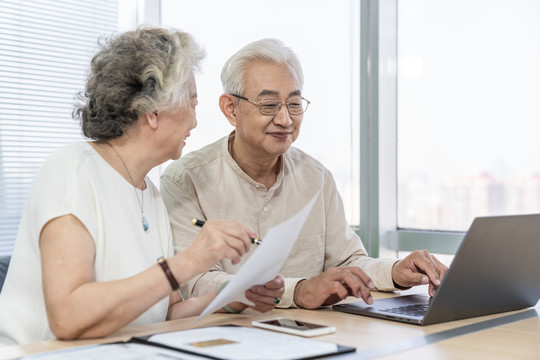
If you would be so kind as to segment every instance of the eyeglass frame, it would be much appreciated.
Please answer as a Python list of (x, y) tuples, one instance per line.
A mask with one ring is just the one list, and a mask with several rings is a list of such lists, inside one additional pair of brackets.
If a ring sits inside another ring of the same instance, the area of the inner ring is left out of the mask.
[(303, 115), (308, 108), (310, 103), (312, 103), (310, 101), (301, 96), (300, 97), (301, 99), (306, 101), (307, 103), (306, 107), (304, 110), (302, 107), (302, 112), (298, 114), (291, 114), (290, 110), (289, 109), (289, 103), (285, 102), (279, 102), (278, 109), (278, 111), (274, 114), (263, 114), (262, 109), (263, 103), (256, 102), (245, 97), (240, 95), (230, 93), (230, 95), (235, 97), (241, 99), (245, 100), (257, 107), (258, 107), (260, 114), (266, 116), (276, 116), (281, 110), (284, 104), (285, 104), (286, 107), (288, 112), (290, 116), (296, 116)]

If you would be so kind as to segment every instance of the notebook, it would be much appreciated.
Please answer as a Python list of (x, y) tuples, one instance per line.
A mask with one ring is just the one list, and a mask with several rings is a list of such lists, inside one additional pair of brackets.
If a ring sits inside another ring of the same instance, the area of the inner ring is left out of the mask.
[(362, 301), (332, 306), (333, 310), (355, 314), (364, 315), (422, 325), (432, 324), (516, 310), (534, 306), (540, 298), (540, 233), (540, 214), (524, 215), (481, 217), (474, 219), (434, 297), (418, 295), (409, 295), (375, 300), (373, 305), (368, 305)]

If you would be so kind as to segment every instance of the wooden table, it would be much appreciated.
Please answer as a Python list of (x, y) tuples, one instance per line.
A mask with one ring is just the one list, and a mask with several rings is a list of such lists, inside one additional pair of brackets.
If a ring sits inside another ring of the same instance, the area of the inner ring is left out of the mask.
[[(489, 359), (540, 359), (540, 308), (536, 308), (445, 323), (425, 326), (407, 324), (332, 311), (330, 307), (316, 310), (292, 309), (277, 309), (263, 315), (249, 309), (242, 314), (211, 314), (195, 325), (193, 323), (196, 318), (189, 318), (141, 326), (125, 328), (104, 339), (72, 341), (46, 341), (25, 345), (4, 347), (0, 348), (0, 359), (11, 359), (31, 354), (71, 347), (120, 341), (126, 341), (133, 336), (139, 336), (198, 327), (231, 324), (250, 326), (252, 320), (281, 316), (337, 327), (336, 333), (317, 337), (316, 339), (353, 347), (357, 349), (356, 353), (342, 355), (338, 359), (363, 359), (372, 358), (395, 359), (462, 359), (466, 358)], [(492, 319), (496, 319), (503, 324), (467, 333), (466, 329)], [(527, 319), (506, 323), (505, 318), (527, 315)], [(374, 293), (375, 298), (393, 296), (393, 293)]]

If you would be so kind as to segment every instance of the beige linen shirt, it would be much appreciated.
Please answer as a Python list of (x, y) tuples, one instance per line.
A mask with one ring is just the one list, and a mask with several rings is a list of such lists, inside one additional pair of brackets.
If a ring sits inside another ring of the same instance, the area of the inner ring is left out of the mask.
[[(183, 251), (192, 243), (200, 229), (192, 225), (192, 219), (226, 219), (238, 221), (251, 227), (264, 241), (265, 235), (270, 228), (290, 218), (305, 206), (317, 192), (321, 191), (280, 272), (285, 279), (285, 290), (279, 307), (295, 307), (293, 300), (295, 286), (301, 279), (308, 279), (334, 267), (357, 266), (369, 275), (379, 290), (395, 290), (391, 275), (391, 269), (396, 259), (374, 259), (369, 257), (360, 239), (346, 222), (342, 201), (330, 172), (320, 162), (293, 146), (282, 156), (281, 167), (275, 184), (269, 190), (262, 184), (256, 182), (241, 170), (228, 151), (228, 141), (233, 133), (197, 151), (189, 153), (168, 166), (161, 178), (161, 192), (171, 220), (175, 252)], [(253, 245), (250, 252), (243, 256), (239, 264), (234, 265), (228, 260), (223, 260), (207, 272), (182, 285), (182, 293), (188, 297), (196, 296), (218, 288), (223, 282), (230, 280), (255, 249)]]

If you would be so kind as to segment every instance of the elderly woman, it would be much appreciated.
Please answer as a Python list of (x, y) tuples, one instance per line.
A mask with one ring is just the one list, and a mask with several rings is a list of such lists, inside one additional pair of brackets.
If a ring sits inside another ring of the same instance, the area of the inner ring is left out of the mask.
[[(178, 159), (191, 130), (196, 126), (197, 93), (194, 75), (204, 54), (189, 34), (172, 29), (140, 28), (134, 31), (111, 37), (93, 59), (86, 90), (74, 112), (75, 117), (80, 118), (83, 134), (94, 141), (72, 143), (54, 152), (46, 161), (35, 178), (21, 222), (9, 271), (0, 299), (0, 341), (8, 344), (32, 342), (55, 338), (66, 339), (103, 337), (128, 325), (138, 325), (199, 314), (215, 295), (215, 291), (183, 302), (178, 291), (179, 285), (226, 258), (237, 264), (251, 245), (250, 238), (258, 236), (253, 230), (234, 221), (211, 220), (206, 223), (191, 246), (174, 256), (169, 219), (160, 194), (146, 175), (152, 168), (170, 159)], [(265, 297), (276, 298), (283, 294), (283, 279), (278, 275), (274, 280), (246, 291), (246, 297), (255, 303), (254, 309), (261, 311), (271, 310)]]

